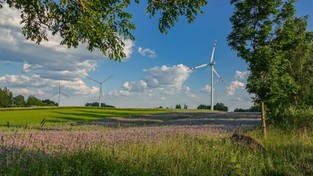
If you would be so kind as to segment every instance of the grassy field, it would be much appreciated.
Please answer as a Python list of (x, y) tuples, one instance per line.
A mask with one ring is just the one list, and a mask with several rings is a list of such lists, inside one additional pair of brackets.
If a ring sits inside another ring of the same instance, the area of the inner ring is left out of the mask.
[[(38, 114), (43, 113), (51, 125), (64, 127), (59, 129), (55, 128), (51, 129), (47, 128), (29, 129), (3, 126), (6, 130), (0, 130), (0, 175), (107, 175), (132, 175), (136, 176), (145, 175), (162, 175), (177, 176), (184, 175), (188, 176), (193, 175), (201, 176), (216, 175), (313, 175), (313, 131), (291, 131), (287, 132), (276, 129), (269, 129), (268, 138), (263, 138), (260, 131), (256, 129), (247, 132), (247, 134), (259, 140), (263, 143), (265, 150), (260, 150), (242, 143), (235, 142), (230, 138), (231, 132), (222, 130), (210, 125), (185, 125), (147, 126), (139, 125), (135, 127), (119, 128), (102, 128), (101, 124), (80, 123), (84, 121), (107, 119), (111, 116), (126, 116), (146, 115), (158, 113), (179, 113), (171, 110), (120, 109), (77, 108), (57, 108), (53, 109), (13, 110), (0, 110), (1, 123), (7, 123), (3, 118), (11, 119), (8, 113), (15, 117), (15, 123), (22, 125), (27, 122), (36, 126), (44, 116)], [(74, 131), (71, 126), (64, 125), (68, 123), (76, 123)], [(175, 114), (174, 118), (180, 118), (179, 114)], [(134, 118), (135, 121), (142, 120)]]
[(11, 109), (0, 109), (0, 125), (6, 126), (8, 122), (12, 126), (18, 126), (33, 125), (40, 124), (44, 118), (47, 125), (55, 123), (74, 122), (97, 120), (103, 119), (109, 117), (123, 117), (153, 114), (171, 112), (170, 110), (162, 109), (112, 109), (102, 108), (80, 107), (63, 107), (59, 108), (33, 108)]

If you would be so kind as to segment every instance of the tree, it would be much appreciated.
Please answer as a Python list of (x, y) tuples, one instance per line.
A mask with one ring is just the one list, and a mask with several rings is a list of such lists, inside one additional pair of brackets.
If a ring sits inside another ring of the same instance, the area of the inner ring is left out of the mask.
[(46, 100), (42, 100), (43, 106), (58, 106), (58, 103), (55, 102), (49, 99), (44, 99)]
[[(249, 92), (256, 95), (255, 102), (261, 104), (262, 124), (264, 131), (266, 135), (265, 111), (267, 106), (272, 115), (283, 109), (287, 105), (297, 104), (301, 102), (305, 103), (306, 97), (310, 96), (310, 83), (312, 80), (312, 53), (313, 33), (306, 31), (307, 25), (307, 17), (301, 18), (295, 16), (296, 11), (294, 6), (295, 0), (281, 1), (283, 0), (273, 0), (257, 2), (246, 0), (231, 0), (236, 8), (234, 14), (231, 18), (233, 26), (233, 30), (228, 37), (229, 45), (238, 52), (238, 56), (244, 59), (248, 64), (250, 74), (246, 88)], [(307, 70), (305, 64), (309, 65)]]
[(211, 106), (209, 105), (200, 104), (197, 108), (198, 109), (211, 109)]
[(228, 107), (226, 106), (222, 103), (216, 103), (218, 104), (214, 105), (214, 110), (222, 111), (226, 111), (227, 112), (228, 111)]
[(25, 99), (23, 95), (18, 95), (13, 98), (13, 102), (14, 106), (19, 107), (25, 107), (26, 104)]
[(11, 107), (12, 105), (12, 99), (13, 95), (11, 91), (6, 87), (5, 86), (2, 90), (0, 87), (0, 108), (3, 107)]
[(175, 109), (182, 109), (180, 104), (177, 104), (175, 107)]
[(233, 111), (236, 112), (260, 112), (260, 107), (258, 106), (253, 106), (248, 109), (237, 108)]
[(43, 104), (44, 103), (33, 95), (30, 95), (27, 100), (26, 105), (27, 107), (36, 106), (42, 106)]
[(231, 0), (231, 3), (235, 5), (235, 11), (233, 15), (230, 19), (233, 25), (233, 31), (228, 36), (229, 46), (238, 52), (238, 56), (242, 58), (247, 62), (250, 73), (246, 87), (249, 93), (252, 93), (256, 95), (255, 101), (261, 103), (261, 112), (262, 124), (264, 135), (266, 135), (266, 128), (265, 113), (266, 103), (274, 102), (284, 96), (285, 88), (289, 87), (291, 92), (295, 89), (295, 85), (290, 76), (284, 72), (284, 69), (288, 63), (287, 59), (283, 57), (283, 50), (277, 52), (276, 47), (271, 47), (274, 45), (273, 38), (275, 38), (275, 26), (279, 26), (288, 16), (286, 13), (289, 7), (293, 7), (294, 0), (290, 0), (283, 3), (282, 0), (255, 1), (245, 0)]
[[(99, 103), (98, 102), (95, 102), (91, 103), (86, 103), (85, 106), (99, 107)], [(114, 108), (116, 108), (114, 106), (105, 104), (106, 103), (101, 103), (101, 107)]]
[[(61, 45), (65, 45), (76, 48), (81, 43), (88, 43), (88, 50), (92, 51), (97, 48), (101, 50), (103, 54), (111, 59), (118, 60), (126, 56), (123, 50), (125, 44), (124, 40), (129, 39), (134, 40), (134, 36), (130, 32), (135, 29), (135, 25), (131, 20), (133, 15), (127, 12), (127, 7), (132, 3), (139, 3), (139, 0), (129, 1), (131, 0), (112, 0), (108, 1), (98, 0), (61, 0), (57, 2), (53, 0), (35, 1), (5, 0), (0, 0), (0, 9), (4, 4), (8, 4), (10, 8), (22, 9), (21, 14), (21, 21), (23, 34), (29, 39), (39, 44), (43, 40), (48, 40), (47, 31), (51, 31), (52, 35), (59, 34), (62, 38)], [(201, 8), (207, 4), (207, 0), (182, 0), (178, 1), (168, 0), (148, 0), (147, 7), (147, 13), (152, 18), (160, 14), (159, 21), (159, 30), (163, 33), (167, 33), (170, 28), (177, 22), (179, 16), (185, 16), (189, 23), (193, 21), (198, 13), (202, 13)]]

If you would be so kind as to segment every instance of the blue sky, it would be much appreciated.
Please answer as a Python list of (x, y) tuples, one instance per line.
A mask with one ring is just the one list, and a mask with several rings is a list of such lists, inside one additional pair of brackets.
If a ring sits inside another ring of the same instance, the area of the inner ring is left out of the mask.
[[(21, 94), (25, 96), (34, 95), (39, 98), (57, 101), (57, 97), (51, 97), (58, 91), (59, 81), (63, 92), (70, 96), (61, 98), (61, 106), (79, 106), (89, 102), (98, 101), (99, 89), (98, 84), (88, 79), (88, 77), (101, 81), (112, 75), (112, 77), (103, 84), (103, 102), (118, 107), (130, 107), (151, 108), (160, 106), (167, 107), (173, 107), (177, 104), (187, 104), (189, 108), (195, 108), (200, 104), (210, 104), (210, 69), (207, 67), (192, 71), (188, 70), (188, 67), (194, 67), (209, 62), (214, 40), (218, 40), (214, 58), (216, 62), (215, 68), (225, 82), (220, 82), (215, 76), (215, 102), (225, 103), (231, 111), (235, 108), (248, 108), (252, 105), (250, 96), (244, 88), (248, 74), (245, 62), (236, 56), (235, 52), (231, 50), (227, 43), (226, 38), (231, 31), (231, 24), (228, 19), (233, 14), (233, 9), (228, 0), (210, 0), (208, 5), (203, 8), (204, 14), (198, 15), (195, 21), (189, 25), (184, 18), (180, 18), (167, 35), (161, 34), (158, 29), (158, 18), (150, 19), (146, 12), (144, 4), (132, 4), (128, 11), (134, 14), (133, 19), (137, 29), (133, 31), (136, 41), (127, 41), (125, 51), (128, 57), (120, 62), (111, 61), (96, 51), (92, 53), (86, 50), (86, 46), (82, 45), (76, 49), (69, 49), (65, 46), (59, 46), (60, 38), (57, 36), (51, 37), (49, 42), (44, 42), (38, 45), (26, 40), (21, 33), (20, 21), (18, 12), (5, 6), (0, 12), (0, 88), (6, 86), (16, 95)], [(296, 4), (298, 16), (309, 15), (309, 30), (313, 30), (313, 0), (299, 0)]]

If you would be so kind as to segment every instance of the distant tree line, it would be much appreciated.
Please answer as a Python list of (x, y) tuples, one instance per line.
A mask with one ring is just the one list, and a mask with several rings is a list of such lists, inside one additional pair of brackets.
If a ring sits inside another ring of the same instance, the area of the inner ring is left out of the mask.
[[(175, 109), (182, 109), (182, 106), (180, 104), (176, 104)], [(184, 104), (183, 109), (188, 109), (188, 105)]]
[(30, 95), (26, 101), (23, 95), (18, 95), (14, 97), (12, 92), (6, 87), (5, 86), (2, 90), (0, 87), (0, 108), (17, 107), (22, 107), (41, 106), (58, 106), (58, 103), (48, 99), (42, 100), (41, 100), (37, 98), (33, 95)]
[[(222, 103), (216, 103), (218, 104), (214, 105), (214, 110), (222, 111), (226, 111), (227, 112), (228, 111), (228, 107), (226, 106)], [(207, 105), (201, 104), (196, 108), (199, 109), (211, 109), (211, 105)]]
[[(98, 102), (94, 102), (92, 103), (86, 103), (85, 106), (90, 107), (99, 107), (99, 103)], [(114, 108), (115, 108), (115, 106), (104, 104), (106, 103), (101, 103), (101, 107)]]
[(261, 110), (260, 106), (253, 106), (248, 109), (237, 108), (233, 111), (236, 112), (261, 112)]

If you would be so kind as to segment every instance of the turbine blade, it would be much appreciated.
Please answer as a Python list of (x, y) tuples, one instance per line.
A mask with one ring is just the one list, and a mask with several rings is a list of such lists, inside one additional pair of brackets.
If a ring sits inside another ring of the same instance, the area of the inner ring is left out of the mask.
[(52, 95), (54, 96), (50, 96), (52, 97), (57, 96), (55, 95), (59, 94), (59, 92), (56, 93)]
[(211, 65), (213, 63), (214, 53), (215, 53), (216, 43), (218, 41), (215, 40), (212, 52), (210, 62)]
[(100, 83), (100, 82), (92, 78), (87, 76), (88, 79), (98, 83)]
[(222, 79), (217, 72), (213, 66), (212, 67), (213, 71), (220, 80), (223, 81)]
[(203, 64), (192, 68), (189, 68), (192, 70), (197, 69), (208, 66), (210, 64)]
[(65, 96), (68, 97), (70, 97), (68, 95), (62, 92), (59, 93)]
[(102, 83), (106, 81), (112, 77), (112, 75), (110, 75), (110, 76), (106, 78), (106, 79), (99, 83)]

